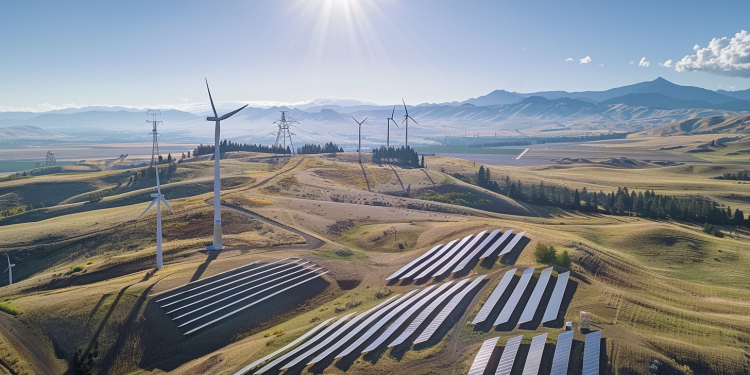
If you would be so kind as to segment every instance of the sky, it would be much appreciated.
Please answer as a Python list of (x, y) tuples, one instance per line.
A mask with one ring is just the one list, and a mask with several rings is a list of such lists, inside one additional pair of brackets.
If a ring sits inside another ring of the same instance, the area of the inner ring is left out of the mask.
[(216, 102), (300, 102), (320, 97), (358, 98), (384, 104), (398, 103), (402, 97), (409, 103), (460, 101), (499, 89), (518, 92), (603, 90), (662, 77), (678, 84), (715, 89), (743, 90), (750, 88), (750, 36), (742, 30), (749, 30), (750, 1), (638, 0), (512, 1), (396, 0), (321, 0), (167, 1), (105, 1), (0, 1), (0, 111), (53, 109), (74, 106), (104, 105), (189, 107), (207, 101), (204, 78), (208, 79)]

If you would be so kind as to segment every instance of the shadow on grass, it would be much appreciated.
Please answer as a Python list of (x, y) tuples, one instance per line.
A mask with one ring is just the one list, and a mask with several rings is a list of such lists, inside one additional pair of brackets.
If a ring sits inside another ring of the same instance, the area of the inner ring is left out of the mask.
[(221, 250), (215, 250), (211, 251), (205, 250), (201, 250), (198, 252), (208, 255), (204, 263), (198, 266), (193, 276), (191, 277), (190, 282), (193, 282), (199, 279), (213, 260), (217, 259), (221, 252)]
[(515, 307), (512, 314), (507, 322), (496, 326), (495, 331), (504, 331), (508, 332), (513, 330), (517, 324), (524, 309), (532, 293), (535, 286), (538, 281), (538, 277), (532, 277), (525, 289), (518, 303)]

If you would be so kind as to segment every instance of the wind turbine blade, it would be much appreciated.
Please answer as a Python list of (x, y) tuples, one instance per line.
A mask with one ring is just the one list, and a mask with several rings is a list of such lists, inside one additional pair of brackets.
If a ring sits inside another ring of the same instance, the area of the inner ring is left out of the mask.
[(174, 213), (170, 206), (164, 197), (163, 196), (159, 198), (166, 206), (170, 211), (173, 215)]
[(393, 118), (393, 117), (395, 113), (395, 104), (393, 107), (391, 118)]
[(408, 115), (408, 110), (406, 106), (405, 102), (402, 97), (402, 100), (406, 114), (407, 117)]
[(362, 119), (362, 123), (363, 123), (370, 117), (366, 117), (363, 121)]
[(418, 125), (420, 124), (414, 119), (412, 118), (414, 117), (409, 116), (409, 117), (412, 121)]
[(359, 121), (355, 120), (357, 119), (352, 116), (351, 117), (352, 119), (359, 124)]
[(407, 119), (406, 117), (402, 122), (403, 125), (404, 123)]
[(246, 105), (236, 110), (226, 114), (220, 117), (219, 120), (223, 120), (228, 118), (232, 116), (240, 111), (246, 107), (248, 106)]
[(149, 206), (145, 209), (141, 215), (139, 215), (138, 219), (140, 219), (154, 204), (155, 203), (157, 202), (158, 198), (156, 199), (154, 199)]
[(206, 83), (209, 96), (209, 97), (213, 111), (214, 115), (214, 117), (218, 117), (214, 104), (212, 100), (211, 93), (210, 94), (210, 89), (207, 82), (207, 77), (206, 79)]

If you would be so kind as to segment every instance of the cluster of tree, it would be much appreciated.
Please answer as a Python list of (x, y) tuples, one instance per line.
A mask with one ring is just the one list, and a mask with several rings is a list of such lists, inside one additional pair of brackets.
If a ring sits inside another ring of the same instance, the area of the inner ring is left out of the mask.
[(580, 142), (584, 142), (604, 140), (617, 139), (625, 139), (629, 133), (625, 132), (614, 132), (610, 133), (597, 135), (571, 136), (543, 137), (534, 137), (533, 140), (540, 144), (553, 143)]
[(750, 181), (750, 171), (746, 170), (736, 173), (724, 173), (723, 176), (716, 177), (716, 179), (733, 180), (746, 181)]
[(373, 153), (372, 159), (373, 163), (380, 164), (384, 163), (418, 168), (420, 167), (424, 167), (424, 159), (422, 156), (421, 163), (418, 153), (409, 146), (397, 148), (393, 147), (387, 148), (381, 145), (381, 147), (372, 151)]
[[(166, 159), (161, 155), (158, 155), (158, 164), (173, 163), (171, 162), (178, 160), (173, 158), (171, 155), (171, 153), (169, 153)], [(184, 159), (184, 155), (183, 153), (183, 157)]]
[(329, 142), (324, 145), (305, 144), (305, 145), (297, 149), (297, 154), (310, 154), (331, 153), (344, 152), (342, 148), (338, 147), (335, 143)]
[(566, 249), (562, 253), (558, 254), (554, 246), (549, 246), (539, 243), (538, 243), (535, 250), (534, 254), (536, 261), (540, 263), (552, 265), (556, 265), (570, 269), (571, 259)]
[(114, 193), (112, 189), (107, 189), (100, 191), (89, 194), (89, 202), (97, 202), (101, 201), (104, 197), (113, 195)]
[[(288, 154), (292, 153), (291, 147), (287, 146), (286, 148), (273, 146), (268, 146), (257, 144), (252, 144), (233, 142), (224, 139), (220, 144), (220, 150), (223, 152), (243, 151), (250, 152), (269, 153)], [(209, 155), (215, 153), (215, 145), (198, 145), (193, 152), (193, 156)]]
[(493, 147), (516, 146), (524, 146), (531, 145), (533, 141), (525, 139), (519, 140), (509, 140), (490, 142), (486, 142), (478, 144), (471, 144), (467, 147), (472, 148), (482, 148)]
[(733, 225), (750, 227), (750, 219), (746, 219), (743, 211), (738, 209), (732, 211), (730, 207), (723, 208), (715, 202), (703, 197), (679, 197), (657, 194), (652, 190), (643, 192), (629, 191), (627, 187), (608, 193), (602, 191), (596, 192), (589, 192), (585, 187), (581, 190), (544, 184), (524, 184), (520, 181), (512, 182), (509, 177), (505, 178), (504, 185), (492, 180), (490, 170), (481, 166), (476, 179), (477, 185), (521, 201), (546, 206), (552, 206), (583, 211), (620, 215), (637, 216), (658, 219), (670, 219), (718, 225)]
[[(161, 182), (165, 182), (176, 174), (178, 168), (178, 164), (176, 162), (172, 162), (166, 166), (159, 167), (159, 176)], [(142, 169), (131, 176), (128, 182), (128, 186), (136, 182), (141, 178), (145, 178), (154, 179), (156, 176), (155, 167), (149, 167)], [(120, 186), (118, 183), (118, 187)]]
[(27, 206), (17, 206), (4, 210), (0, 211), (0, 218), (3, 218), (12, 216), (20, 214), (26, 212), (28, 208)]
[(15, 174), (11, 174), (4, 177), (0, 177), (0, 182), (2, 182), (20, 179), (26, 177), (27, 175), (25, 171), (24, 170), (23, 174), (16, 172)]

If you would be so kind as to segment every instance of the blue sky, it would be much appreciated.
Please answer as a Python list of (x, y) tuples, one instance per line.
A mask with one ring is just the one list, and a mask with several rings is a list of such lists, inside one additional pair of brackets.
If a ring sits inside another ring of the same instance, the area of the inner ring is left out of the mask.
[[(679, 84), (713, 89), (733, 87), (737, 90), (750, 88), (750, 79), (746, 73), (722, 75), (704, 71), (681, 72), (657, 64), (695, 54), (694, 46), (706, 47), (713, 38), (731, 37), (749, 28), (749, 1), (642, 1), (638, 0), (572, 1), (328, 0), (258, 0), (254, 1), (0, 2), (0, 109), (77, 105), (187, 105), (207, 101), (202, 79), (207, 76), (217, 101), (269, 101), (296, 102), (327, 96), (359, 98), (389, 104), (405, 98), (408, 103), (437, 102), (468, 99), (499, 89), (521, 92), (549, 90), (601, 90), (662, 77)], [(637, 65), (644, 56), (649, 66)], [(591, 63), (578, 62), (589, 55)]]

